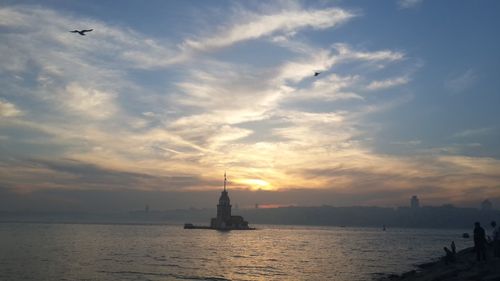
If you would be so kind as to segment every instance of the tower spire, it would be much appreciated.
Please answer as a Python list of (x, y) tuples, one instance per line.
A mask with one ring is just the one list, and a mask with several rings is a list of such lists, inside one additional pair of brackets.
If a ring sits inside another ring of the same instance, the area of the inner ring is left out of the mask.
[(225, 170), (224, 177), (224, 192), (226, 192), (226, 183), (227, 181), (226, 172)]

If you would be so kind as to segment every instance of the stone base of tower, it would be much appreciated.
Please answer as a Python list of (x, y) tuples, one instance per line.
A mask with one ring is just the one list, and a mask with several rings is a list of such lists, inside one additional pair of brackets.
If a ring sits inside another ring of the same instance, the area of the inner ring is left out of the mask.
[(207, 229), (224, 231), (237, 230), (255, 230), (256, 228), (249, 227), (248, 224), (239, 226), (235, 226), (219, 225), (212, 225), (208, 226), (194, 225), (190, 223), (185, 223), (184, 225), (184, 229)]
[(223, 230), (242, 230), (253, 229), (248, 226), (248, 222), (244, 220), (242, 216), (232, 216), (227, 220), (223, 220), (215, 218), (211, 218), (210, 228), (214, 229)]

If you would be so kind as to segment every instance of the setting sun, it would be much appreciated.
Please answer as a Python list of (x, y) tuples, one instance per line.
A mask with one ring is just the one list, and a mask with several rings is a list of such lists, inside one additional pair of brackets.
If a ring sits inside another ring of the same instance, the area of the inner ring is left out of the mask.
[(243, 179), (239, 180), (236, 180), (236, 182), (250, 186), (253, 190), (273, 190), (275, 189), (271, 184), (264, 180), (258, 179)]

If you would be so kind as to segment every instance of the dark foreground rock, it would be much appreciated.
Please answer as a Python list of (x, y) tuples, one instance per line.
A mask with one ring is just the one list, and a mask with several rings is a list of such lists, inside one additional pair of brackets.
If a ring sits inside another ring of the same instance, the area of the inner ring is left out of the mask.
[(418, 270), (414, 270), (398, 275), (393, 274), (380, 278), (379, 281), (500, 281), (500, 258), (493, 258), (491, 251), (488, 252), (487, 261), (477, 262), (473, 248), (467, 248), (457, 253), (455, 262), (446, 262), (444, 259), (434, 262), (425, 263), (418, 266)]

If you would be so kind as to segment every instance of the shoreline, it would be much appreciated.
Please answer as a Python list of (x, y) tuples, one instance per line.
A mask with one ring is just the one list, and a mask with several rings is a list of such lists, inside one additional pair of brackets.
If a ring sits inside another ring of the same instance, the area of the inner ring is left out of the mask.
[(487, 261), (476, 261), (476, 256), (473, 246), (457, 252), (454, 262), (446, 262), (443, 255), (438, 260), (423, 263), (416, 265), (416, 269), (408, 271), (399, 275), (395, 274), (388, 274), (376, 279), (378, 281), (500, 281), (500, 258), (494, 258), (492, 247), (488, 244), (487, 251)]

